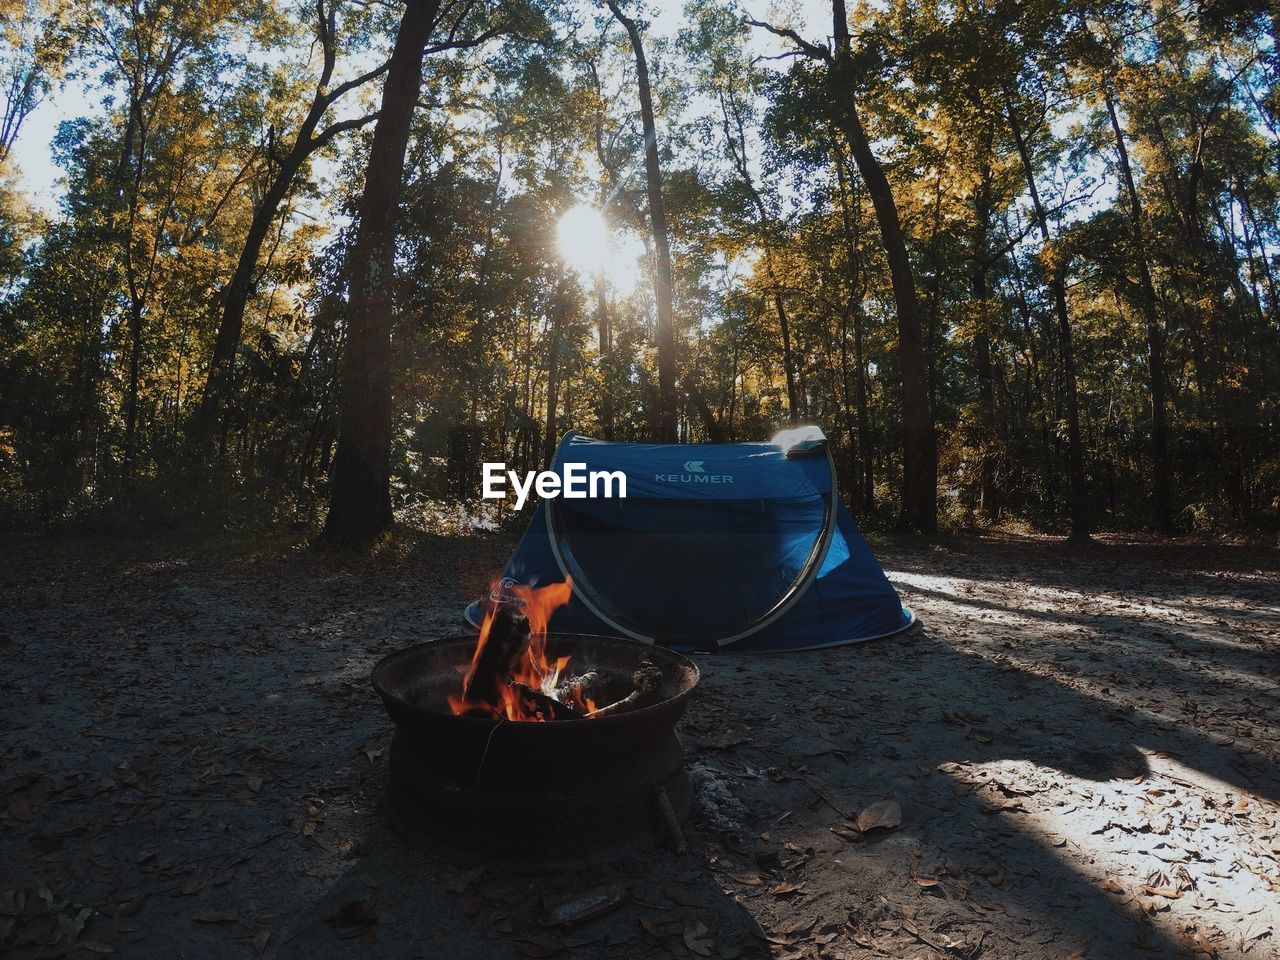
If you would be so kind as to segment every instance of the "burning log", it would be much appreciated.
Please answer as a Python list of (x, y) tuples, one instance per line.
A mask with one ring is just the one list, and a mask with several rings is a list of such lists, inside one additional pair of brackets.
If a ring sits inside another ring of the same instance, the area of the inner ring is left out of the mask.
[(643, 660), (632, 676), (633, 690), (628, 696), (614, 703), (593, 711), (586, 716), (593, 718), (600, 718), (628, 712), (641, 708), (654, 698), (663, 681), (663, 672), (650, 661)]
[(464, 691), (468, 701), (489, 704), (501, 703), (501, 688), (518, 667), (531, 638), (531, 626), (528, 618), (519, 604), (508, 602), (497, 604), (489, 630), (482, 646), (478, 647), (469, 676), (470, 682)]
[(584, 702), (592, 694), (592, 688), (600, 682), (601, 677), (598, 671), (591, 670), (579, 675), (569, 677), (558, 685), (556, 692), (556, 699), (563, 703), (578, 702)]
[(520, 681), (512, 681), (511, 685), (520, 696), (524, 698), (543, 719), (548, 721), (584, 719), (584, 715), (570, 704), (556, 699)]

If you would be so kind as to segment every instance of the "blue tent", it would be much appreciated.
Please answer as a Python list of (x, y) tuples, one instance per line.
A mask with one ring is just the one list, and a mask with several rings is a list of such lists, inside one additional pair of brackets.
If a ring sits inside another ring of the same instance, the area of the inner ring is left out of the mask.
[[(626, 477), (626, 497), (551, 498), (541, 501), (505, 572), (505, 579), (535, 587), (573, 577), (573, 599), (552, 616), (551, 630), (616, 635), (686, 650), (785, 651), (849, 644), (887, 636), (911, 626), (915, 616), (899, 599), (839, 497), (833, 464), (825, 437), (814, 427), (781, 432), (768, 443), (669, 445), (602, 442), (571, 433), (561, 442), (552, 468), (562, 475), (566, 464), (585, 464), (585, 472), (621, 472)], [(467, 619), (476, 626), (483, 611), (479, 601), (467, 609)]]

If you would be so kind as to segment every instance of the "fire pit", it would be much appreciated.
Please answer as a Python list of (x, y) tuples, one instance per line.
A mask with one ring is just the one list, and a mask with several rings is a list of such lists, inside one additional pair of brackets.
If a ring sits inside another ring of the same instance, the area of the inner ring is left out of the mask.
[(386, 806), (394, 825), (415, 835), (439, 837), (516, 853), (593, 848), (607, 841), (661, 833), (688, 814), (693, 798), (675, 728), (700, 677), (690, 660), (663, 648), (607, 637), (545, 633), (548, 616), (535, 591), (525, 591), (517, 603), (494, 592), (480, 635), (428, 642), (392, 654), (375, 665), (372, 681), (396, 727), (391, 746)]

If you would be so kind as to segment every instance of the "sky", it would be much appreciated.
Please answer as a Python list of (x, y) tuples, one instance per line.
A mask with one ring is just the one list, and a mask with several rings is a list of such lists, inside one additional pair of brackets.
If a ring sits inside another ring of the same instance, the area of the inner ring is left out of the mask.
[[(62, 193), (61, 182), (65, 172), (53, 163), (50, 146), (62, 121), (99, 113), (102, 92), (82, 78), (70, 81), (40, 104), (26, 120), (11, 155), (31, 203), (49, 214), (55, 213)], [(793, 23), (805, 37), (820, 38), (830, 33), (830, 0), (744, 0), (742, 7), (753, 17)], [(648, 5), (652, 12), (651, 31), (655, 36), (673, 37), (683, 23), (683, 0), (672, 2), (653, 1)], [(771, 54), (781, 50), (780, 41), (757, 30), (760, 53)]]

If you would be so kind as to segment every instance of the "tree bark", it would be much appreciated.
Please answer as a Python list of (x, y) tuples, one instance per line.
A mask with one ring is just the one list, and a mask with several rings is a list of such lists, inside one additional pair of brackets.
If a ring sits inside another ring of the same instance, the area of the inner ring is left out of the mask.
[(870, 432), (866, 371), (864, 356), (864, 319), (862, 301), (866, 284), (861, 275), (859, 243), (861, 212), (860, 198), (855, 205), (846, 173), (845, 162), (833, 135), (831, 139), (831, 149), (841, 203), (842, 221), (846, 245), (845, 263), (850, 288), (841, 330), (841, 364), (846, 418), (849, 405), (848, 388), (848, 321), (852, 319), (856, 373), (854, 393), (861, 506), (860, 515), (865, 519), (875, 508), (874, 475), (874, 460)]
[(677, 443), (678, 408), (672, 275), (669, 235), (662, 193), (662, 177), (659, 161), (654, 114), (648, 69), (641, 36), (635, 21), (624, 15), (615, 0), (605, 0), (611, 13), (627, 32), (636, 61), (638, 94), (645, 142), (645, 163), (648, 201), (655, 256), (654, 286), (657, 315), (656, 338), (658, 377), (657, 442)]
[(844, 102), (839, 119), (861, 177), (870, 195), (890, 271), (898, 323), (903, 465), (899, 527), (928, 533), (936, 530), (937, 448), (927, 382), (927, 364), (914, 279), (896, 203), (889, 183), (862, 124), (853, 94), (853, 70), (851, 46), (844, 0), (833, 0), (833, 25), (836, 49), (830, 75), (835, 96)]
[(375, 124), (362, 197), (358, 209), (358, 223), (348, 265), (349, 289), (348, 326), (342, 366), (338, 441), (332, 467), (330, 506), (323, 537), (333, 543), (356, 545), (370, 542), (391, 526), (390, 465), (392, 426), (392, 396), (391, 342), (395, 243), (407, 145), (422, 78), (422, 58), (438, 10), (439, 0), (407, 0), (385, 79), (379, 116)]
[(1130, 226), (1132, 255), (1139, 273), (1142, 311), (1147, 333), (1151, 404), (1152, 408), (1153, 506), (1157, 530), (1166, 533), (1173, 531), (1171, 505), (1171, 475), (1166, 404), (1166, 375), (1164, 357), (1164, 332), (1157, 310), (1157, 297), (1145, 250), (1144, 214), (1131, 166), (1123, 131), (1120, 124), (1109, 82), (1104, 76), (1102, 83), (1103, 98), (1115, 141), (1118, 159), (1129, 203)]
[(977, 231), (974, 247), (974, 267), (971, 279), (971, 287), (975, 309), (974, 347), (979, 406), (979, 435), (981, 447), (979, 471), (979, 511), (984, 521), (991, 522), (1000, 517), (999, 491), (996, 481), (996, 456), (995, 452), (996, 426), (993, 365), (991, 356), (990, 309), (990, 289), (988, 273), (992, 264), (990, 254), (990, 223), (992, 211), (990, 166), (983, 169), (981, 181), (974, 197)]

